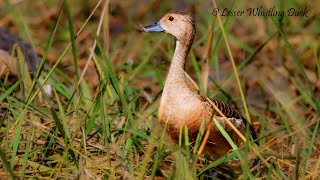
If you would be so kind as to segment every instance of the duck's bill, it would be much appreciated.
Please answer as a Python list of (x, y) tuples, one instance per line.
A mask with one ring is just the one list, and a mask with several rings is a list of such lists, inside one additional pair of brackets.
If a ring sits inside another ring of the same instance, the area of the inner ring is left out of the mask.
[(162, 27), (160, 23), (161, 22), (157, 22), (157, 23), (147, 26), (143, 27), (143, 28), (142, 30), (146, 32), (163, 32), (165, 31)]

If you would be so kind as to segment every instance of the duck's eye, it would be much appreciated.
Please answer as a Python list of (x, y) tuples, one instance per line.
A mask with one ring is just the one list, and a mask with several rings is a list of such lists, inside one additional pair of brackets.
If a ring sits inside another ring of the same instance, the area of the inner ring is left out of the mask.
[(170, 16), (169, 16), (168, 20), (171, 21), (175, 20), (174, 19), (174, 17)]

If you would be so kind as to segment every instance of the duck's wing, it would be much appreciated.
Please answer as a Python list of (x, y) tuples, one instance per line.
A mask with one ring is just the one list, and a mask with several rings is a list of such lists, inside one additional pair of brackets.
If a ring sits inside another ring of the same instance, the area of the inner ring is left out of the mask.
[[(224, 115), (228, 118), (233, 118), (240, 119), (245, 121), (245, 120), (241, 114), (234, 108), (228, 104), (225, 103), (221, 101), (213, 99), (211, 99), (211, 100)], [(215, 115), (220, 116), (221, 116), (220, 113), (216, 112)]]
[[(237, 119), (242, 120), (245, 125), (249, 124), (251, 133), (254, 140), (257, 139), (257, 136), (252, 125), (249, 123), (247, 123), (247, 120), (233, 107), (228, 104), (225, 103), (218, 100), (212, 99), (211, 100), (224, 115), (228, 118), (233, 118)], [(221, 117), (220, 113), (216, 112), (215, 115)]]

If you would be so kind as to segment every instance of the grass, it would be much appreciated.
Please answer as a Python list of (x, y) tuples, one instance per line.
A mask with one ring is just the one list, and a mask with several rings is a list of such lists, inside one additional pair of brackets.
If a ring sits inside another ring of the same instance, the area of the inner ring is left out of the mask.
[[(211, 15), (212, 3), (208, 7), (207, 1), (189, 2), (185, 3), (187, 8), (197, 16), (197, 31), (195, 40), (186, 70), (189, 75), (199, 85), (201, 93), (235, 104), (240, 111), (251, 119), (259, 136), (257, 146), (246, 135), (247, 142), (241, 147), (237, 147), (222, 129), (220, 130), (230, 142), (234, 150), (225, 156), (215, 160), (203, 155), (197, 155), (197, 150), (201, 148), (200, 136), (193, 147), (189, 146), (190, 142), (181, 129), (181, 138), (178, 146), (173, 143), (157, 120), (157, 111), (167, 71), (174, 49), (174, 41), (172, 37), (162, 34), (143, 34), (136, 31), (140, 24), (147, 25), (155, 22), (168, 10), (181, 8), (184, 3), (167, 1), (160, 5), (159, 2), (125, 2), (93, 1), (61, 2), (51, 0), (45, 2), (30, 3), (26, 0), (16, 4), (0, 3), (1, 25), (18, 32), (23, 39), (31, 42), (42, 59), (39, 69), (32, 80), (23, 70), (17, 82), (8, 83), (8, 79), (0, 82), (0, 139), (1, 175), (10, 179), (41, 178), (62, 178), (109, 179), (124, 178), (207, 179), (214, 174), (221, 178), (264, 179), (317, 179), (320, 173), (319, 136), (319, 79), (320, 72), (319, 53), (319, 18), (315, 11), (320, 8), (317, 3), (294, 1), (271, 4), (261, 1), (252, 3), (216, 1), (217, 7), (224, 8), (244, 9), (261, 6), (282, 9), (295, 8), (302, 9), (306, 6), (310, 8), (309, 17), (285, 17), (281, 23), (271, 17), (215, 17)], [(24, 68), (23, 63), (24, 59), (19, 49), (16, 49), (20, 69)], [(45, 94), (46, 84), (51, 84), (52, 94)], [(205, 73), (209, 74), (208, 82), (202, 81)], [(201, 136), (206, 134), (203, 129)]]

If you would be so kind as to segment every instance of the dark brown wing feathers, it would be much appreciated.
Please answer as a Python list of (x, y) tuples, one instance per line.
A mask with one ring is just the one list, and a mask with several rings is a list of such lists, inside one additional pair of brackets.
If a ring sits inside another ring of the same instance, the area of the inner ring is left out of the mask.
[[(212, 101), (223, 114), (228, 118), (232, 118), (241, 119), (245, 120), (237, 110), (229, 105), (223, 102), (216, 100), (212, 99)], [(217, 116), (221, 116), (217, 111), (216, 114)]]
[[(212, 99), (211, 99), (212, 101), (223, 114), (228, 118), (234, 118), (243, 120), (245, 124), (249, 124), (251, 133), (253, 138), (253, 139), (257, 139), (257, 136), (252, 125), (248, 123), (247, 122), (247, 121), (236, 109), (225, 103), (218, 100)], [(215, 115), (220, 116), (222, 116), (217, 112), (216, 111)]]

